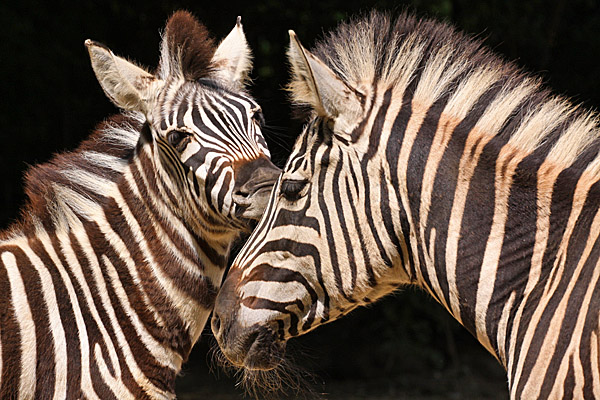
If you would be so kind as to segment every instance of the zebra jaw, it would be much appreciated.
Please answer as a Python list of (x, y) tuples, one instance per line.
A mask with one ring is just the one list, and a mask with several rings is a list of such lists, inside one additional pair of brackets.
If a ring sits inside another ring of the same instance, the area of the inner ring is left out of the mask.
[[(268, 326), (255, 324), (250, 326), (239, 325), (237, 316), (240, 306), (236, 305), (236, 291), (230, 285), (238, 280), (234, 278), (226, 280), (218, 295), (211, 323), (211, 329), (225, 358), (235, 367), (253, 371), (266, 371), (275, 369), (281, 362), (284, 356), (287, 342), (279, 339), (275, 330)], [(241, 274), (241, 270), (233, 267), (229, 272), (229, 276), (236, 276)]]

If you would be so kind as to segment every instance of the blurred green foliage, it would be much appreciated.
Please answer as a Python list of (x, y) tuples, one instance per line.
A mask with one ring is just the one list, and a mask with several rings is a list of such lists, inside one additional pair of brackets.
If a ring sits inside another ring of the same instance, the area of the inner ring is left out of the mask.
[[(176, 9), (185, 8), (196, 14), (217, 38), (223, 38), (234, 25), (236, 16), (240, 14), (255, 58), (252, 91), (263, 107), (268, 126), (266, 133), (275, 161), (282, 165), (302, 123), (291, 120), (289, 104), (282, 88), (288, 79), (285, 51), (288, 39), (287, 30), (294, 29), (307, 48), (343, 19), (374, 8), (398, 12), (407, 8), (423, 16), (435, 16), (484, 39), (487, 44), (507, 59), (512, 59), (529, 71), (540, 73), (554, 90), (596, 109), (600, 104), (600, 70), (596, 61), (600, 55), (600, 3), (595, 0), (449, 0), (369, 1), (347, 0), (294, 2), (273, 0), (212, 2), (204, 1), (60, 1), (24, 0), (0, 2), (0, 61), (2, 104), (0, 111), (0, 172), (0, 222), (3, 227), (16, 218), (23, 202), (22, 175), (26, 166), (48, 160), (52, 153), (72, 149), (103, 119), (117, 111), (104, 96), (91, 70), (83, 42), (88, 38), (102, 42), (118, 53), (151, 67), (157, 64), (159, 33), (167, 17)], [(366, 309), (358, 310), (340, 321), (322, 328), (290, 345), (300, 349), (302, 363), (332, 379), (388, 377), (396, 379), (417, 374), (435, 377), (438, 371), (453, 371), (465, 377), (486, 374), (495, 379), (504, 379), (494, 360), (440, 307), (424, 295), (410, 290)], [(206, 344), (200, 344), (194, 354), (193, 363), (206, 365)], [(486, 359), (485, 367), (477, 363)]]

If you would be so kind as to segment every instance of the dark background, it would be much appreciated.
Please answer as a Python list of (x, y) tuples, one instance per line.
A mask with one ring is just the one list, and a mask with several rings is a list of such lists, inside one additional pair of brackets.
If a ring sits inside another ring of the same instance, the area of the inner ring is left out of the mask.
[[(117, 53), (154, 69), (158, 59), (159, 32), (168, 16), (176, 9), (185, 8), (197, 15), (218, 39), (223, 38), (233, 27), (237, 15), (241, 15), (248, 40), (255, 55), (252, 92), (262, 106), (269, 126), (265, 132), (276, 163), (282, 164), (300, 127), (300, 123), (291, 121), (289, 104), (283, 91), (288, 75), (284, 54), (288, 39), (287, 30), (294, 29), (307, 48), (345, 17), (374, 8), (399, 12), (406, 7), (421, 15), (448, 21), (465, 31), (476, 34), (505, 58), (515, 60), (527, 70), (541, 74), (556, 93), (566, 95), (590, 108), (600, 106), (600, 6), (596, 0), (491, 0), (418, 0), (402, 2), (341, 0), (331, 1), (156, 1), (80, 1), (71, 3), (62, 1), (5, 1), (0, 4), (0, 83), (2, 103), (0, 110), (0, 226), (6, 226), (15, 219), (23, 202), (22, 175), (27, 166), (48, 160), (53, 153), (74, 148), (103, 119), (117, 111), (103, 94), (94, 77), (83, 42), (87, 37), (106, 44)], [(507, 398), (504, 373), (495, 360), (439, 306), (422, 293), (409, 289), (293, 342), (290, 350), (302, 368), (316, 373), (311, 387), (330, 398)], [(180, 398), (240, 398), (242, 391), (233, 388), (233, 382), (217, 370), (209, 375), (207, 350), (212, 342), (208, 331), (195, 349), (178, 386)]]

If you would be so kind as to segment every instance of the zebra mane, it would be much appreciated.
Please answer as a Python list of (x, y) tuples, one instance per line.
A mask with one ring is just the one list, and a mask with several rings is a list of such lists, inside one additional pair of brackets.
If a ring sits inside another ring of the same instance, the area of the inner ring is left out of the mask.
[(420, 19), (405, 11), (395, 19), (381, 12), (372, 12), (367, 15), (342, 23), (310, 51), (322, 60), (346, 83), (360, 90), (376, 85), (380, 94), (389, 89), (399, 96), (411, 93), (413, 104), (420, 104), (425, 110), (438, 101), (445, 101), (447, 115), (459, 122), (480, 103), (489, 105), (476, 126), (483, 134), (495, 136), (516, 148), (529, 153), (539, 152), (551, 163), (567, 168), (583, 157), (589, 164), (594, 158), (592, 176), (600, 176), (600, 161), (595, 160), (600, 148), (600, 129), (597, 115), (553, 94), (541, 86), (541, 79), (524, 72), (513, 63), (504, 60), (487, 49), (481, 41), (458, 31), (448, 24), (429, 19)]
[(145, 118), (141, 113), (126, 113), (113, 116), (101, 123), (87, 139), (82, 142), (76, 150), (55, 155), (48, 162), (31, 167), (25, 174), (25, 184), (26, 206), (22, 209), (20, 221), (5, 232), (10, 236), (17, 234), (33, 224), (40, 222), (45, 224), (58, 218), (66, 218), (75, 210), (88, 212), (95, 207), (89, 208), (90, 204), (96, 204), (102, 201), (102, 194), (106, 194), (121, 175), (134, 153)]

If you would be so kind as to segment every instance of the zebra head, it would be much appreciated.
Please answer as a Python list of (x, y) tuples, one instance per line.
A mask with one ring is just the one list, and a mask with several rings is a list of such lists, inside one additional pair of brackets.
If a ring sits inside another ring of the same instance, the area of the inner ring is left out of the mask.
[(370, 225), (366, 208), (377, 207), (365, 201), (366, 179), (380, 177), (376, 162), (369, 163), (369, 147), (374, 146), (364, 137), (356, 137), (369, 113), (372, 89), (361, 83), (352, 84), (344, 80), (319, 57), (304, 49), (294, 33), (290, 31), (291, 44), (288, 54), (293, 76), (290, 89), (295, 101), (309, 106), (312, 111), (310, 119), (296, 142), (291, 155), (273, 191), (262, 220), (234, 262), (218, 296), (212, 322), (212, 329), (225, 356), (235, 366), (253, 370), (268, 370), (276, 367), (285, 349), (286, 340), (311, 330), (381, 296), (375, 283), (385, 268), (375, 269), (374, 265), (384, 265), (376, 236), (356, 233), (359, 227), (368, 230)]
[(216, 47), (206, 29), (189, 13), (179, 10), (168, 20), (162, 40), (159, 67), (154, 74), (116, 55), (109, 48), (88, 39), (86, 43), (94, 71), (103, 90), (114, 104), (124, 110), (143, 114), (146, 124), (139, 143), (152, 143), (152, 156), (159, 172), (174, 193), (173, 206), (187, 220), (197, 221), (200, 230), (204, 227), (223, 226), (227, 229), (247, 229), (252, 220), (259, 220), (270, 191), (280, 170), (271, 163), (269, 152), (261, 131), (263, 120), (261, 108), (245, 91), (245, 83), (251, 67), (251, 55), (239, 17), (231, 33)]

